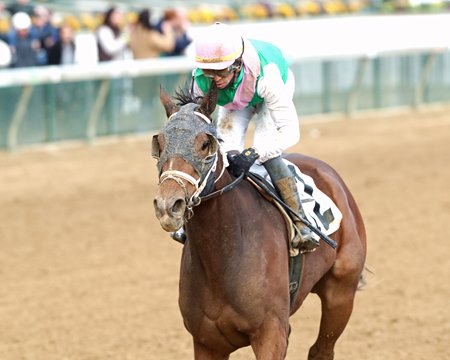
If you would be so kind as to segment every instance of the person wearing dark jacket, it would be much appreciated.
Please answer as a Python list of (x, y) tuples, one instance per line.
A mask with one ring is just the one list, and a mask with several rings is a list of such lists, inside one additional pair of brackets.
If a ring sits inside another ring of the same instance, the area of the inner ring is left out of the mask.
[(40, 48), (40, 43), (38, 39), (34, 37), (30, 30), (32, 24), (30, 16), (23, 12), (17, 12), (12, 18), (13, 29), (7, 34), (7, 42), (11, 50), (12, 58), (10, 66), (13, 67), (29, 67), (38, 65), (38, 52)]
[(50, 20), (51, 13), (50, 13), (49, 9), (41, 5), (35, 7), (33, 18), (33, 25), (30, 30), (34, 37), (40, 41), (41, 45), (40, 49), (38, 53), (38, 59), (39, 65), (48, 65), (48, 51), (50, 47), (52, 47), (59, 38), (59, 32), (57, 28), (53, 26)]
[(75, 52), (76, 50), (72, 28), (69, 25), (65, 24), (60, 28), (59, 35), (59, 39), (53, 46), (48, 49), (48, 65), (58, 65), (75, 64)]

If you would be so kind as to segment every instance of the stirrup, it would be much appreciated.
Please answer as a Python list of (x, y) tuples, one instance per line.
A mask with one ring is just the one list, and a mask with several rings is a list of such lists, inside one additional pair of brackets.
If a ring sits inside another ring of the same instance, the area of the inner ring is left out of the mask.
[(315, 238), (313, 232), (305, 225), (302, 222), (300, 225), (296, 224), (298, 230), (298, 235), (292, 241), (292, 247), (298, 249), (302, 252), (311, 252), (315, 250), (320, 244), (319, 240)]
[(184, 245), (187, 239), (187, 237), (183, 229), (183, 228), (180, 229), (174, 232), (170, 233), (171, 238), (176, 241)]

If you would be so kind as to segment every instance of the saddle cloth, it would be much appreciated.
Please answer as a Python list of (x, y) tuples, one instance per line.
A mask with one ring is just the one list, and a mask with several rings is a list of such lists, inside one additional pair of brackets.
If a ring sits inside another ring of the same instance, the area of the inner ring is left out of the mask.
[[(298, 191), (307, 220), (314, 226), (326, 235), (330, 235), (339, 229), (342, 218), (342, 214), (333, 201), (316, 186), (313, 179), (309, 176), (301, 172), (297, 166), (284, 158), (283, 160), (294, 175)], [(255, 164), (251, 167), (250, 171), (262, 177), (272, 184), (270, 177), (264, 166)], [(284, 216), (289, 223), (291, 240), (295, 235), (291, 227), (292, 222), (290, 216), (287, 216), (286, 212), (282, 211)], [(298, 254), (298, 250), (290, 248), (291, 257)], [(320, 238), (317, 234), (313, 233), (317, 240)]]

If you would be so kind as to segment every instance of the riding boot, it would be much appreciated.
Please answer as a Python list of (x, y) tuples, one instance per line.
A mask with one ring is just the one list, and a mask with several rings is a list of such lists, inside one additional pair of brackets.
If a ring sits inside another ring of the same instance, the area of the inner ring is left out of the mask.
[(170, 233), (171, 238), (176, 241), (184, 245), (187, 239), (187, 237), (183, 227), (180, 228), (180, 229), (174, 232)]
[[(280, 156), (269, 160), (263, 163), (275, 187), (286, 205), (298, 213), (301, 218), (306, 218), (299, 196), (294, 176)], [(311, 251), (319, 245), (319, 241), (314, 237), (310, 228), (306, 225), (297, 217), (293, 217), (294, 224), (299, 230), (300, 237), (294, 238), (292, 245), (293, 248), (298, 248), (301, 250)]]

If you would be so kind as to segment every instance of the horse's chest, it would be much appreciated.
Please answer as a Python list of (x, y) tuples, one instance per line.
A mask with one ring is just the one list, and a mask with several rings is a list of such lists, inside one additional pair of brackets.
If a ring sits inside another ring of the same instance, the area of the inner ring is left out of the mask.
[(191, 334), (202, 343), (206, 344), (210, 343), (215, 345), (220, 344), (225, 347), (232, 345), (246, 346), (250, 343), (247, 334), (249, 330), (249, 323), (246, 318), (245, 314), (240, 314), (230, 305), (218, 300), (214, 300), (207, 302), (203, 301), (197, 304), (197, 309), (182, 310), (186, 326)]

